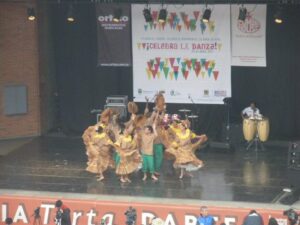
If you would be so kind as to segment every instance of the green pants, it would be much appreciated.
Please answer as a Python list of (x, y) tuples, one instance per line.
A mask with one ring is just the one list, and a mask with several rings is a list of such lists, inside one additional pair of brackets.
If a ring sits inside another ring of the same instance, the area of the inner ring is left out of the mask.
[(116, 152), (114, 152), (113, 156), (116, 166), (120, 163), (120, 155)]
[(163, 144), (154, 144), (154, 166), (155, 172), (160, 172), (163, 160), (163, 154), (164, 156), (163, 148)]
[(152, 175), (154, 172), (154, 160), (153, 155), (144, 155), (143, 153), (142, 158), (143, 158), (142, 171), (145, 173), (150, 172)]

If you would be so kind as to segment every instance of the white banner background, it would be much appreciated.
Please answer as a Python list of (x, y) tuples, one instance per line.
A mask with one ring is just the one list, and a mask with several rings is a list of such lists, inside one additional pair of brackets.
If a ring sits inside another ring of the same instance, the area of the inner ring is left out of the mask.
[(162, 25), (157, 22), (158, 13), (162, 5), (149, 5), (155, 18), (153, 23), (146, 23), (143, 14), (144, 5), (132, 4), (132, 37), (133, 59), (133, 84), (135, 101), (139, 102), (145, 101), (145, 97), (151, 98), (160, 90), (165, 91), (165, 98), (168, 103), (188, 103), (223, 104), (223, 98), (231, 96), (231, 80), (230, 9), (230, 5), (216, 5), (212, 6), (212, 12), (209, 24), (201, 24), (200, 19), (205, 7), (204, 5), (167, 5), (168, 17), (166, 24)]
[(245, 22), (238, 21), (239, 9), (240, 5), (231, 5), (232, 37), (232, 66), (245, 66), (266, 67), (266, 5), (259, 5), (247, 4), (243, 6), (246, 7), (248, 12)]

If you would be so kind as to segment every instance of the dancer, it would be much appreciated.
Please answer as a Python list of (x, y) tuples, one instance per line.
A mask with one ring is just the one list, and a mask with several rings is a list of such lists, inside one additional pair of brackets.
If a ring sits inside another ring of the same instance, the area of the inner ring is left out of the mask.
[(88, 161), (86, 170), (91, 173), (93, 173), (98, 174), (97, 163), (98, 163), (99, 153), (98, 149), (95, 143), (95, 136), (97, 135), (98, 131), (98, 129), (104, 129), (102, 125), (98, 126), (94, 125), (96, 126), (93, 126), (93, 130), (92, 130), (88, 128), (88, 134), (84, 134), (85, 137), (84, 138), (85, 142), (87, 142), (87, 147), (86, 145), (87, 151)]
[(103, 127), (99, 126), (97, 130), (97, 134), (93, 137), (94, 146), (96, 147), (98, 152), (97, 163), (97, 172), (99, 175), (98, 181), (102, 181), (104, 178), (103, 172), (107, 170), (108, 167), (114, 168), (114, 163), (112, 155), (113, 155), (111, 145), (112, 147), (113, 143), (106, 133), (104, 131)]
[[(107, 126), (109, 123), (113, 114), (113, 111), (110, 109), (106, 109), (102, 112), (101, 116), (100, 121), (96, 124), (92, 126), (89, 126), (84, 132), (82, 136), (82, 138), (86, 148), (86, 154), (88, 157), (87, 167), (86, 170), (90, 172), (92, 172), (89, 170), (96, 171), (90, 167), (95, 167), (95, 158), (98, 157), (97, 151), (94, 145), (93, 144), (92, 139), (97, 133), (96, 129), (97, 130), (100, 125), (106, 132), (107, 130)], [(91, 166), (89, 165), (93, 163), (93, 165)]]
[[(89, 166), (93, 160), (97, 153), (95, 149), (93, 148), (92, 143), (92, 138), (96, 133), (96, 126), (89, 126), (84, 132), (82, 136), (83, 141), (85, 145), (86, 152), (87, 158), (88, 156), (87, 166)], [(85, 169), (88, 170), (88, 168)]]
[(154, 173), (154, 165), (153, 150), (153, 146), (154, 140), (157, 136), (156, 128), (156, 124), (157, 116), (153, 124), (153, 127), (149, 125), (145, 126), (145, 127), (140, 137), (141, 139), (141, 149), (143, 161), (142, 166), (143, 174), (144, 172), (143, 181), (147, 180), (147, 175), (148, 171), (151, 175), (152, 180), (158, 180)]
[(153, 145), (154, 153), (154, 173), (156, 176), (160, 176), (161, 167), (163, 162), (164, 154), (163, 136), (164, 130), (163, 117), (164, 119), (165, 114), (164, 112), (158, 113), (160, 112), (155, 112), (158, 114), (156, 122), (156, 129), (157, 135), (155, 139), (154, 140), (154, 147)]
[(174, 168), (180, 168), (180, 174), (179, 178), (181, 179), (186, 175), (193, 176), (188, 172), (197, 170), (203, 166), (203, 162), (196, 157), (193, 150), (193, 145), (191, 141), (193, 137), (193, 133), (188, 129), (186, 124), (183, 122), (179, 124), (180, 133), (178, 131), (174, 142), (169, 145), (168, 149), (165, 150), (175, 156)]
[(132, 128), (130, 127), (126, 127), (123, 132), (123, 135), (120, 135), (119, 138), (115, 144), (116, 149), (117, 153), (117, 158), (119, 157), (116, 168), (116, 174), (121, 176), (120, 177), (120, 181), (123, 183), (132, 181), (129, 178), (129, 174), (130, 174), (136, 170), (137, 170), (141, 160), (137, 147), (136, 136), (134, 140), (131, 134)]

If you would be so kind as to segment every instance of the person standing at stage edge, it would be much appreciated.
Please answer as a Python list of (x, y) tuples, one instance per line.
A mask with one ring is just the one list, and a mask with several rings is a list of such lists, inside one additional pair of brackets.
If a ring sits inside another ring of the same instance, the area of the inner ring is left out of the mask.
[(244, 220), (243, 225), (263, 225), (263, 220), (260, 214), (257, 213), (256, 210), (251, 210), (247, 216), (246, 216)]
[(215, 223), (214, 218), (210, 215), (208, 213), (208, 208), (206, 206), (202, 206), (200, 209), (200, 215), (197, 219), (197, 225), (215, 225)]
[(57, 200), (55, 203), (55, 207), (57, 208), (55, 219), (55, 223), (58, 225), (71, 225), (70, 211), (69, 207), (66, 206), (61, 200)]

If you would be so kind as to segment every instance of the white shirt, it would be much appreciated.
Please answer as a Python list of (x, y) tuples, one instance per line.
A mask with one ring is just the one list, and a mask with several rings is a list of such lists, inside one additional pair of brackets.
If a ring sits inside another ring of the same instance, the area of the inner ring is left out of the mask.
[(249, 117), (255, 117), (253, 118), (257, 117), (261, 117), (262, 115), (260, 113), (259, 109), (257, 108), (256, 107), (254, 111), (250, 106), (246, 108), (242, 111), (243, 116), (245, 114)]

